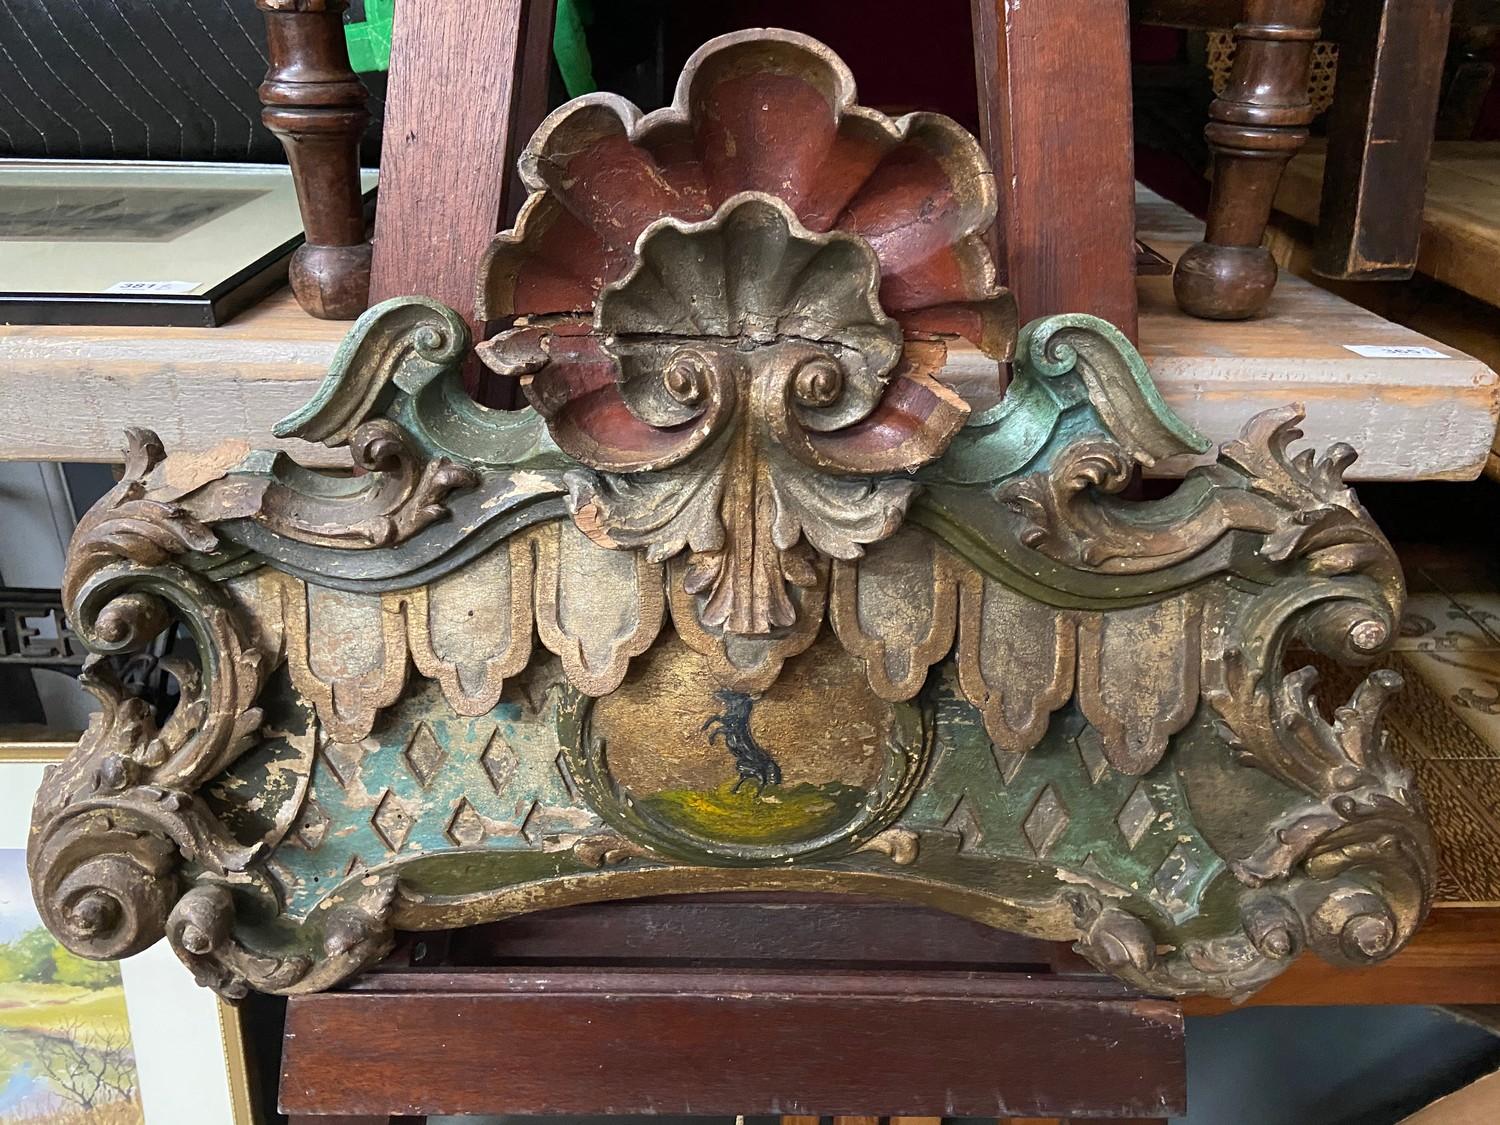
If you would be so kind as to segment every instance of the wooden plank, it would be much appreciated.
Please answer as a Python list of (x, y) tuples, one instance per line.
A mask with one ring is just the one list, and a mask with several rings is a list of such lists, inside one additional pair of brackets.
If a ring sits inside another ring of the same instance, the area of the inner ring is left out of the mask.
[[(1479, 145), (1460, 142), (1440, 142), (1435, 145), (1429, 168), (1420, 242), (1416, 259), (1417, 271), (1489, 303), (1500, 305), (1500, 271), (1493, 266), (1500, 257), (1500, 145)], [(1316, 150), (1296, 157), (1290, 164), (1276, 198), (1277, 210), (1310, 225), (1320, 221), (1319, 195), (1324, 174), (1324, 155)]]
[(1000, 248), (1009, 284), (1016, 297), (1022, 320), (1057, 312), (1086, 312), (1101, 316), (1135, 339), (1137, 322), (1132, 204), (1133, 161), (1127, 0), (1042, 0), (1024, 5), (998, 0), (972, 0), (976, 72), (980, 94), (981, 136), (1000, 184)]
[(481, 4), (419, 3), (401, 5), (393, 23), (390, 79), (383, 138), (380, 197), (375, 233), (370, 302), (416, 293), (438, 299), (462, 315), (474, 331), (483, 327), (474, 320), (474, 281), (479, 260), (500, 222), (512, 146), (513, 102), (524, 37), (523, 14), (528, 0), (493, 0)]
[(514, 104), (511, 126), (511, 157), (507, 161), (507, 181), (503, 201), (503, 227), (512, 225), (527, 194), (520, 177), (518, 156), (548, 113), (553, 59), (552, 51), (555, 25), (556, 0), (536, 0), (524, 4), (522, 54), (519, 64), (518, 91)]
[(295, 997), (289, 1002), (280, 1101), (284, 1112), (825, 1114), (852, 1113), (999, 1116), (1135, 1116), (1182, 1113), (1184, 1078), (1182, 1023), (1174, 1002), (1141, 998), (1111, 981), (931, 972), (735, 972), (679, 970), (374, 974), (345, 991)]
[(1425, 178), (1447, 46), (1452, 0), (1340, 0), (1329, 5), (1325, 31), (1339, 43), (1338, 80), (1328, 122), (1327, 172), (1323, 184), (1315, 266), (1319, 273), (1335, 278), (1402, 278), (1410, 276), (1416, 262)]
[[(1347, 440), (1362, 452), (1350, 479), (1468, 479), (1482, 470), (1500, 412), (1496, 375), (1480, 361), (1381, 318), (1300, 279), (1284, 277), (1264, 317), (1227, 326), (1186, 316), (1175, 307), (1168, 277), (1139, 278), (1141, 350), (1166, 399), (1215, 441), (1232, 438), (1251, 413), (1299, 400), (1309, 406), (1308, 434), (1319, 446)], [(285, 289), (218, 329), (0, 326), (0, 459), (116, 461), (127, 425), (150, 425), (172, 450), (204, 451), (229, 440), (288, 449), (309, 464), (347, 465), (347, 452), (270, 440), (271, 425), (312, 398), (346, 326), (307, 317)], [(1142, 189), (1138, 211), (1141, 236), (1170, 257), (1201, 236), (1202, 225), (1181, 209)], [(1434, 347), (1453, 359), (1364, 359), (1342, 348), (1344, 343)], [(951, 366), (985, 380), (994, 366), (976, 352), (955, 348)]]
[[(1165, 399), (1187, 420), (1217, 442), (1232, 436), (1252, 413), (1297, 400), (1307, 408), (1306, 440), (1319, 449), (1343, 440), (1361, 452), (1347, 476), (1353, 480), (1471, 479), (1482, 470), (1500, 413), (1500, 390), (1495, 373), (1478, 360), (1342, 299), (1298, 277), (1282, 277), (1263, 316), (1231, 325), (1201, 322), (1175, 310), (1166, 278), (1139, 279), (1143, 311), (1140, 348)], [(1143, 240), (1173, 260), (1202, 233), (1199, 221), (1145, 188), (1138, 191), (1138, 231)], [(1450, 358), (1364, 358), (1345, 345), (1432, 349)], [(1171, 461), (1158, 468), (1162, 475), (1181, 474), (1187, 462)]]
[[(1417, 1004), (1429, 1005), (1500, 1004), (1500, 907), (1456, 904), (1439, 904), (1405, 949), (1384, 963), (1365, 969), (1337, 969), (1311, 954), (1304, 956), (1246, 1001), (1253, 1005)], [(1194, 997), (1182, 1001), (1186, 1015), (1212, 1015), (1236, 1010), (1231, 1002), (1210, 997)]]
[(230, 441), (288, 450), (309, 464), (348, 464), (347, 452), (296, 442), (277, 442), (269, 436), (275, 422), (305, 404), (317, 389), (348, 325), (315, 319), (301, 311), (289, 289), (280, 290), (227, 325), (211, 329), (0, 325), (0, 431), (6, 435), (0, 457), (17, 460), (119, 461), (126, 426), (149, 426), (158, 432), (170, 450), (202, 451)]

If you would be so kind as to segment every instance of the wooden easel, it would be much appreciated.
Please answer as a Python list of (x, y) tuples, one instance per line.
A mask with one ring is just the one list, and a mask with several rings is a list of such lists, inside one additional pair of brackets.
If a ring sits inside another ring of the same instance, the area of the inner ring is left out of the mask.
[[(295, 997), (288, 1004), (280, 1099), (293, 1121), (365, 1125), (439, 1113), (863, 1113), (1145, 1119), (1183, 1112), (1185, 1078), (1181, 1013), (1177, 1003), (1144, 998), (1094, 971), (1064, 948), (1007, 934), (923, 908), (844, 898), (723, 896), (595, 904), (452, 933), (415, 935), (386, 963), (337, 992)], [(976, 0), (973, 7), (984, 143), (1002, 184), (999, 256), (1024, 319), (1043, 311), (1091, 311), (1136, 334), (1127, 0), (1072, 0), (1001, 13), (998, 0)], [(486, 4), (428, 3), (402, 6), (395, 29), (370, 300), (419, 292), (468, 315), (476, 340), (486, 334), (471, 314), (475, 263), (489, 238), (516, 206), (513, 159), (544, 114), (545, 75), (553, 13), (546, 0), (496, 0)]]

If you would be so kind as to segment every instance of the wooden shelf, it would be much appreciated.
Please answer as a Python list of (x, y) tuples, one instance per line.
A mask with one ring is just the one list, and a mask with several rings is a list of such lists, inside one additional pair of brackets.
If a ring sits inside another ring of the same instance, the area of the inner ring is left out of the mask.
[[(1221, 323), (1193, 319), (1176, 310), (1169, 277), (1139, 278), (1141, 349), (1165, 397), (1185, 418), (1217, 442), (1234, 436), (1251, 413), (1295, 401), (1306, 404), (1308, 439), (1320, 446), (1343, 439), (1361, 451), (1352, 479), (1468, 479), (1480, 473), (1494, 435), (1500, 403), (1496, 374), (1478, 361), (1293, 277), (1283, 277), (1266, 315), (1251, 322)], [(125, 426), (146, 424), (157, 430), (169, 450), (203, 451), (229, 441), (266, 447), (273, 424), (312, 396), (348, 323), (316, 321), (302, 313), (284, 289), (224, 327), (205, 329), (0, 326), (0, 458), (21, 460), (117, 461)], [(1181, 209), (1142, 189), (1136, 198), (1141, 239), (1171, 258), (1199, 236), (1201, 226)], [(1367, 359), (1347, 350), (1345, 344), (1434, 348), (1447, 359)], [(279, 443), (310, 464), (346, 464), (345, 454), (298, 443)], [(977, 356), (957, 354), (953, 361), (971, 369)], [(1186, 464), (1165, 464), (1161, 471), (1180, 474)]]

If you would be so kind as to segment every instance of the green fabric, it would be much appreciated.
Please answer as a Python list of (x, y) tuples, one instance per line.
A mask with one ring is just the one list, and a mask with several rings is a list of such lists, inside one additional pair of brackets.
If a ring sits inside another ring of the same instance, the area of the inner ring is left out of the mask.
[(584, 26), (585, 20), (592, 14), (587, 10), (588, 0), (557, 0), (553, 42), (553, 51), (569, 98), (593, 92), (597, 89), (593, 74)]
[(364, 0), (365, 20), (357, 23), (345, 23), (345, 33), (352, 70), (359, 73), (388, 70), (391, 50), (391, 36), (394, 4), (396, 0)]
[[(588, 9), (588, 0), (557, 0), (553, 42), (553, 51), (569, 98), (596, 90), (584, 26), (591, 14)], [(344, 25), (352, 70), (361, 73), (389, 70), (393, 16), (395, 0), (365, 0), (365, 20)]]

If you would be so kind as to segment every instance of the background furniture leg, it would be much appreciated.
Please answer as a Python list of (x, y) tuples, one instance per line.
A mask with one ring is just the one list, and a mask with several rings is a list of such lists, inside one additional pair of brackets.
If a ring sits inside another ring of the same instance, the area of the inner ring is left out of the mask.
[(1317, 273), (1340, 279), (1407, 279), (1414, 273), (1422, 223), (1426, 176), (1448, 41), (1453, 0), (1335, 0), (1328, 5), (1326, 26), (1339, 47), (1337, 84), (1328, 122), (1328, 140), (1314, 262)]
[(1308, 94), (1312, 48), (1319, 35), (1323, 0), (1246, 0), (1243, 20), (1235, 28), (1237, 50), (1227, 91), (1212, 103), (1205, 135), (1213, 154), (1213, 180), (1205, 239), (1186, 250), (1177, 265), (1172, 284), (1179, 306), (1189, 314), (1212, 319), (1244, 319), (1262, 311), (1274, 287), (1278, 271), (1270, 251), (1262, 243), (1277, 183), (1288, 160), (1304, 145), (1313, 113)]
[(1135, 340), (1137, 323), (1128, 0), (1053, 0), (1003, 7), (1004, 0), (971, 0), (982, 141), (999, 185), (998, 260), (1018, 304), (1021, 323), (1051, 313), (1084, 312), (1103, 317)]
[(1491, 8), (1482, 0), (1457, 0), (1454, 6), (1449, 46), (1435, 130), (1435, 140), (1469, 141), (1474, 134), (1495, 75), (1494, 47), (1500, 34), (1500, 7)]
[(372, 250), (365, 236), (364, 204), (359, 175), (358, 144), (369, 119), (366, 89), (350, 67), (342, 20), (347, 0), (257, 0), (267, 25), (270, 66), (259, 92), (263, 107), (262, 122), (281, 141), (291, 167), (306, 237), (292, 257), (289, 281), (301, 307), (316, 318), (355, 319), (368, 306)]

